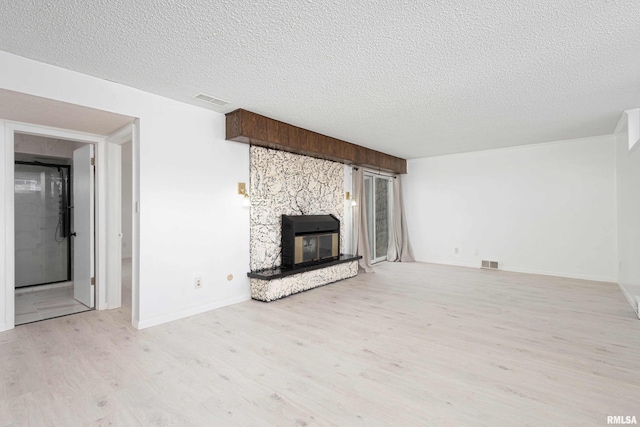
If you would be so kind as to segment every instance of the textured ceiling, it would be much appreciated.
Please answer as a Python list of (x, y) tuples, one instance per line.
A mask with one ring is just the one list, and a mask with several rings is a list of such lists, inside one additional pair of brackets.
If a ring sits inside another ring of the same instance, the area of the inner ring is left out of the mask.
[[(285, 0), (259, 1), (163, 0), (57, 0), (0, 1), (0, 50), (67, 68), (222, 112), (242, 108), (302, 127), (405, 158), (411, 158), (607, 134), (613, 131), (623, 110), (640, 106), (640, 3), (636, 0), (597, 1), (579, 0), (519, 1), (503, 0), (467, 1), (337, 1)], [(191, 98), (200, 91), (232, 102), (225, 108), (215, 108)]]

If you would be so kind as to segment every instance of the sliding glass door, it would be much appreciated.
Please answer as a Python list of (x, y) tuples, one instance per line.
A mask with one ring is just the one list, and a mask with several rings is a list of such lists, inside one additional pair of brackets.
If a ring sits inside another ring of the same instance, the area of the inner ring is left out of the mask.
[(383, 261), (387, 259), (387, 251), (389, 240), (389, 232), (391, 220), (391, 190), (392, 192), (391, 178), (365, 172), (364, 182), (365, 200), (365, 206), (367, 218), (367, 224), (371, 258), (373, 263)]

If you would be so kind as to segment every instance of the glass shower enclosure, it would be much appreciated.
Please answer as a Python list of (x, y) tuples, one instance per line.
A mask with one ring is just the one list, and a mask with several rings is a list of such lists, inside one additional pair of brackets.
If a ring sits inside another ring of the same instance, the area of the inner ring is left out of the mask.
[(14, 187), (15, 193), (15, 288), (67, 281), (71, 281), (70, 232), (70, 211), (69, 207), (70, 197), (69, 178), (70, 166), (34, 162), (16, 162)]

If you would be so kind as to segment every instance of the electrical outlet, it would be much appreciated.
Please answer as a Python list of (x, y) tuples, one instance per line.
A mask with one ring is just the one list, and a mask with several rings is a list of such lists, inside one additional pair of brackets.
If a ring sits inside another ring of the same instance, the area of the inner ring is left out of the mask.
[(202, 277), (198, 276), (196, 277), (195, 278), (195, 288), (198, 289), (202, 288)]
[(459, 249), (460, 248), (456, 247), (454, 249), (454, 254), (457, 255), (459, 254)]

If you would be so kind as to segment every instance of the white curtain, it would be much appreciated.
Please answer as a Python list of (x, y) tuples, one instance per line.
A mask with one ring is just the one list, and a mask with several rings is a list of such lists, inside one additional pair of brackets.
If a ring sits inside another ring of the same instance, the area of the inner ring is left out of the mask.
[(409, 239), (404, 208), (403, 198), (401, 188), (401, 174), (393, 180), (393, 194), (392, 215), (392, 221), (390, 229), (388, 250), (387, 255), (387, 260), (397, 262), (411, 262), (415, 261), (410, 244)]
[(357, 255), (363, 256), (359, 261), (359, 266), (362, 271), (369, 273), (374, 272), (371, 262), (370, 248), (368, 238), (366, 211), (364, 187), (364, 168), (353, 168), (352, 182), (353, 186), (353, 197), (357, 204), (353, 209), (353, 234), (355, 253)]

